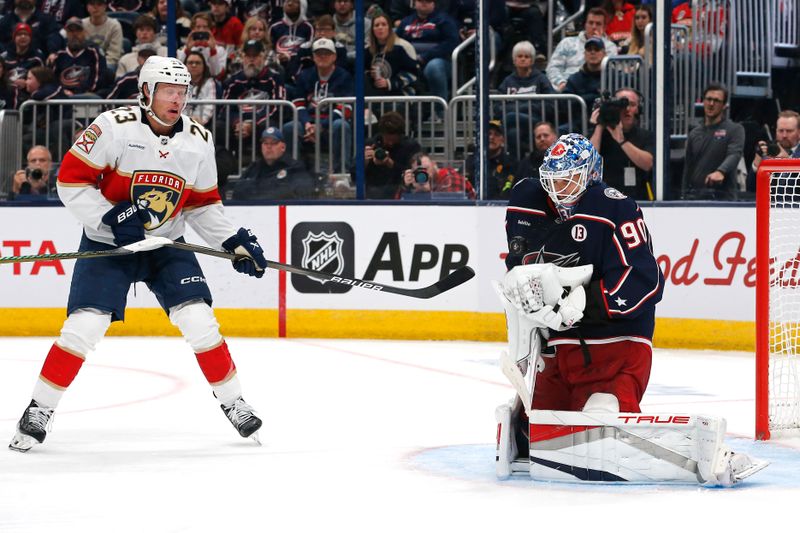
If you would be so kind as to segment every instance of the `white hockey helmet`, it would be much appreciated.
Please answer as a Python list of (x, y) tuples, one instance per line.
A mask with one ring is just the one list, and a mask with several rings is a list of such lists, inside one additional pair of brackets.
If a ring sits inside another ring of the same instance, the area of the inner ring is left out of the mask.
[[(151, 108), (156, 90), (158, 83), (167, 83), (186, 86), (186, 98), (184, 109), (189, 98), (191, 86), (191, 76), (186, 66), (179, 59), (155, 55), (148, 58), (142, 66), (138, 75), (139, 104), (142, 109), (159, 123), (165, 126), (170, 126), (157, 117)], [(151, 98), (146, 98), (143, 89), (146, 83)]]

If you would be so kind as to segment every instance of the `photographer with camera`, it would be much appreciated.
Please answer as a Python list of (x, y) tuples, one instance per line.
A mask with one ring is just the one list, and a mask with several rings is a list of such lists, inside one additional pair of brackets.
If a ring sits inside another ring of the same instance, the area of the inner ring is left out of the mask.
[(596, 102), (590, 121), (594, 129), (590, 140), (603, 158), (604, 170), (604, 180), (608, 185), (637, 200), (653, 200), (652, 175), (654, 145), (652, 133), (639, 127), (639, 117), (641, 105), (640, 93), (631, 88), (618, 89), (613, 98), (606, 93)]
[(791, 110), (784, 110), (779, 113), (776, 123), (774, 141), (761, 140), (757, 142), (756, 146), (755, 155), (752, 164), (753, 179), (761, 163), (765, 159), (782, 158), (800, 158), (800, 114)]
[(721, 83), (710, 83), (703, 91), (704, 122), (690, 131), (687, 140), (682, 182), (682, 194), (685, 199), (726, 200), (735, 200), (738, 196), (736, 186), (736, 171), (743, 154), (745, 131), (741, 124), (736, 123), (725, 117), (725, 111), (727, 107), (728, 91)]
[(421, 151), (421, 147), (417, 141), (405, 136), (405, 122), (401, 114), (395, 111), (390, 111), (383, 114), (378, 121), (377, 128), (378, 134), (374, 139), (367, 141), (364, 154), (365, 164), (366, 198), (371, 199), (389, 199), (394, 198), (396, 190), (403, 180), (403, 171), (411, 166), (412, 157)]
[(443, 192), (462, 193), (469, 199), (475, 199), (476, 195), (471, 183), (453, 167), (447, 167), (441, 168), (430, 156), (424, 153), (418, 153), (412, 159), (411, 168), (405, 170), (403, 174), (403, 182), (395, 194), (395, 199), (412, 198), (414, 194), (426, 194)]
[(43, 198), (52, 195), (55, 199), (55, 183), (51, 183), (50, 179), (50, 173), (52, 165), (52, 158), (48, 149), (44, 146), (40, 145), (36, 145), (29, 150), (27, 156), (27, 166), (15, 172), (12, 181), (12, 189), (8, 200), (19, 199), (23, 199), (19, 196), (37, 195)]

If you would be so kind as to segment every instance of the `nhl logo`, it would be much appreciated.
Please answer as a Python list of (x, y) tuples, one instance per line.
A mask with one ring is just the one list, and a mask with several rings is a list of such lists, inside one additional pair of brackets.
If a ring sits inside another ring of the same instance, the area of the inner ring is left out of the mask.
[[(300, 264), (304, 268), (321, 271), (336, 275), (341, 275), (344, 269), (344, 259), (342, 253), (342, 249), (343, 239), (339, 237), (338, 232), (336, 231), (330, 233), (323, 232), (317, 233), (309, 232), (307, 236), (302, 240), (303, 248), (303, 256)], [(320, 283), (324, 284), (327, 280), (312, 278)]]

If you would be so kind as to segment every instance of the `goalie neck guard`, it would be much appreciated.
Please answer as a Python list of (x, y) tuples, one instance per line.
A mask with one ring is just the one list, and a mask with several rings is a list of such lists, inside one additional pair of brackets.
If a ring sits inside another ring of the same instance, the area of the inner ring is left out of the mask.
[(589, 140), (580, 134), (571, 133), (561, 136), (547, 151), (540, 169), (540, 180), (544, 189), (557, 208), (562, 219), (566, 219), (571, 216), (578, 201), (588, 187), (602, 181), (602, 158)]
[[(172, 126), (159, 118), (152, 109), (153, 100), (159, 83), (167, 83), (186, 86), (186, 98), (181, 113), (185, 108), (189, 98), (191, 85), (191, 75), (183, 62), (175, 58), (164, 57), (156, 55), (148, 58), (142, 66), (138, 78), (138, 87), (139, 93), (138, 102), (143, 111), (157, 122), (163, 126)], [(145, 96), (143, 88), (146, 84), (148, 88), (149, 98)]]

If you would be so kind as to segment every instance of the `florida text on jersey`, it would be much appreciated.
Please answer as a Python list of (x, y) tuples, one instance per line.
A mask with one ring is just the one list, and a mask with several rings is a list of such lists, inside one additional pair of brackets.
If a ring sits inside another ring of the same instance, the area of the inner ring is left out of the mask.
[(101, 221), (102, 216), (117, 202), (130, 201), (147, 210), (149, 220), (145, 225), (147, 234), (175, 239), (183, 235), (187, 219), (210, 244), (217, 245), (236, 231), (223, 215), (221, 200), (217, 187), (217, 174), (212, 136), (205, 128), (188, 117), (182, 116), (168, 137), (154, 133), (138, 107), (121, 107), (103, 113), (81, 133), (64, 158), (58, 174), (58, 193), (65, 205), (83, 224), (88, 238), (113, 245), (113, 233)]
[[(506, 260), (508, 268), (529, 263), (553, 263), (561, 266), (594, 265), (592, 283), (588, 289), (587, 320), (581, 321), (578, 328), (559, 333), (558, 337), (574, 339), (581, 335), (586, 341), (603, 342), (626, 339), (651, 343), (654, 328), (655, 304), (661, 299), (664, 283), (663, 275), (653, 254), (651, 238), (640, 209), (635, 202), (618, 191), (602, 183), (589, 187), (581, 198), (572, 216), (564, 222), (560, 219), (552, 202), (538, 180), (526, 179), (519, 182), (512, 191), (506, 215), (506, 229), (510, 252)], [(593, 303), (596, 307), (597, 317), (588, 312)]]

